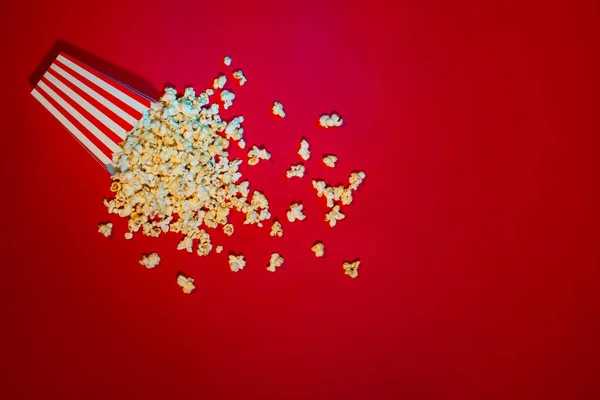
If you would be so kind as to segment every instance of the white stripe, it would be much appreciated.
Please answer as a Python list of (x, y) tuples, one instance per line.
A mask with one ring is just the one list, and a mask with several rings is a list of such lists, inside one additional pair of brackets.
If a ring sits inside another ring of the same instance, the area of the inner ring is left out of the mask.
[(46, 109), (70, 131), (80, 142), (100, 160), (103, 164), (107, 165), (111, 163), (111, 160), (102, 152), (65, 117), (50, 103), (35, 89), (33, 89), (32, 94)]
[(123, 119), (125, 121), (132, 125), (132, 126), (136, 124), (137, 120), (126, 112), (83, 83), (79, 80), (55, 64), (52, 64), (50, 68), (55, 71), (77, 87), (100, 103)]
[(126, 136), (126, 131), (116, 123), (92, 105), (53, 76), (50, 72), (46, 72), (43, 77), (50, 81), (52, 83), (64, 93), (88, 112), (112, 131), (120, 137), (124, 139)]
[(140, 103), (136, 100), (126, 95), (122, 92), (80, 67), (76, 64), (67, 59), (61, 55), (57, 56), (57, 60), (64, 64), (89, 80), (120, 100), (127, 104), (136, 110), (142, 113), (148, 110), (149, 107)]
[(62, 98), (55, 92), (44, 83), (43, 81), (38, 82), (38, 86), (66, 110), (70, 114), (79, 122), (85, 127), (104, 144), (110, 149), (114, 152), (118, 151), (119, 149), (118, 145), (111, 140), (101, 131)]

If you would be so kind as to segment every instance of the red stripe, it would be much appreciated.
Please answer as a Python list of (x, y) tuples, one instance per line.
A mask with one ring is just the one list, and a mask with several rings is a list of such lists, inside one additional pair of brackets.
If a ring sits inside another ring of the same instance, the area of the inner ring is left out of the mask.
[(142, 113), (136, 110), (97, 85), (75, 71), (68, 66), (62, 63), (58, 59), (53, 62), (59, 67), (80, 81), (94, 91), (137, 120), (142, 119)]
[[(113, 151), (100, 141), (97, 137), (51, 97), (41, 88), (38, 87), (38, 91), (52, 104), (72, 123), (93, 143), (97, 146), (99, 150), (111, 159)], [(80, 113), (102, 132), (106, 134), (108, 129), (84, 110), (76, 103), (45, 78), (43, 78), (39, 81), (42, 81), (64, 101), (74, 108)], [(98, 126), (99, 124), (103, 126)]]
[[(51, 69), (49, 69), (47, 74), (51, 75), (80, 96), (89, 103), (98, 109), (102, 114), (106, 115), (109, 119), (113, 121), (127, 132), (128, 132), (134, 127), (129, 123), (124, 121), (117, 115), (97, 101), (92, 97), (67, 80), (55, 71)], [(115, 138), (119, 137), (113, 133)]]
[(151, 101), (147, 99), (132, 90), (125, 87), (117, 83), (103, 74), (82, 63), (66, 54), (62, 52), (59, 54), (67, 59), (103, 81), (128, 96), (134, 99), (143, 105), (149, 108), (151, 105)]

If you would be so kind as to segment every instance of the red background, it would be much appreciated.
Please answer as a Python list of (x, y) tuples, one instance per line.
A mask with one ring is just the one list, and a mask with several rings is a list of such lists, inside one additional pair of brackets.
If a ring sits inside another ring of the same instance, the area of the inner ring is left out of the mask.
[[(14, 1), (2, 5), (1, 21), (4, 82), (2, 102), (2, 219), (0, 365), (0, 399), (174, 398), (182, 395), (206, 399), (587, 399), (600, 397), (598, 336), (600, 236), (598, 173), (598, 2), (377, 2), (244, 2)], [(268, 237), (268, 229), (241, 226), (230, 239), (215, 234), (215, 241), (245, 254), (249, 266), (237, 275), (229, 271), (225, 253), (204, 258), (174, 250), (178, 237), (122, 239), (126, 221), (115, 219), (115, 238), (106, 239), (96, 232), (97, 223), (109, 219), (101, 199), (108, 194), (109, 176), (29, 94), (35, 71), (59, 39), (69, 44), (74, 55), (154, 97), (167, 82), (204, 88), (223, 68), (222, 57), (229, 54), (250, 80), (237, 94), (232, 113), (245, 115), (247, 143), (267, 145), (273, 161), (242, 169), (254, 188), (264, 190), (280, 219), (290, 200), (303, 200), (308, 218), (301, 223), (284, 223), (285, 235), (279, 240)], [(363, 169), (369, 176), (339, 226), (332, 230), (323, 222), (324, 204), (315, 197), (308, 180), (284, 180), (285, 168), (299, 160), (295, 152), (302, 135), (310, 141), (314, 157), (307, 163), (308, 175), (341, 183), (353, 169)], [(342, 129), (319, 130), (314, 124), (320, 113), (337, 109), (346, 120)], [(178, 270), (196, 277), (198, 292), (187, 297), (175, 283)], [(141, 252), (158, 251), (164, 261), (153, 271), (136, 264)], [(343, 276), (341, 261), (358, 257), (362, 260), (359, 279)], [(270, 252), (279, 251), (287, 261), (275, 275), (264, 271)], [(330, 171), (317, 163), (321, 153), (337, 153), (340, 166)], [(268, 113), (273, 100), (283, 102), (289, 118), (277, 120)], [(324, 240), (327, 257), (316, 260), (309, 249), (316, 239)]]

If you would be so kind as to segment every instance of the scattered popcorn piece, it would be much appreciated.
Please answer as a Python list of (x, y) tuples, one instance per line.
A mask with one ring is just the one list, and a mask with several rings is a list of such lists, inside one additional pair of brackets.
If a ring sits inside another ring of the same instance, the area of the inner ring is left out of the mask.
[(231, 236), (234, 232), (234, 228), (233, 224), (230, 224), (230, 223), (223, 226), (223, 231), (226, 235)]
[(271, 272), (275, 272), (277, 267), (279, 267), (283, 264), (284, 260), (283, 256), (282, 258), (278, 253), (272, 253), (271, 257), (270, 258), (269, 265), (266, 269)]
[(142, 265), (146, 266), (146, 268), (151, 269), (159, 265), (160, 261), (160, 256), (156, 253), (152, 253), (147, 256), (143, 254), (142, 259), (138, 262)]
[(323, 160), (324, 164), (331, 168), (334, 168), (335, 166), (335, 162), (337, 161), (337, 157), (334, 155), (330, 155), (323, 158)]
[(287, 178), (297, 177), (301, 178), (304, 176), (305, 168), (303, 165), (299, 164), (300, 165), (295, 165), (291, 166), (289, 170), (286, 173)]
[(305, 161), (309, 159), (310, 155), (309, 147), (309, 143), (305, 140), (302, 140), (300, 148), (298, 152), (298, 153), (301, 157)]
[(272, 113), (277, 116), (279, 116), (283, 118), (286, 116), (283, 106), (280, 102), (275, 101), (272, 108)]
[(273, 223), (272, 228), (271, 226), (270, 236), (275, 236), (282, 237), (283, 235), (283, 231), (282, 226), (280, 222), (275, 220)]
[(238, 145), (240, 149), (245, 149), (246, 145), (246, 142), (242, 139), (238, 141)]
[(230, 57), (229, 56), (225, 56), (223, 61), (226, 66), (230, 66), (232, 61)]
[(222, 75), (215, 79), (213, 83), (213, 88), (216, 89), (222, 89), (227, 81), (226, 76)]
[(187, 250), (188, 252), (192, 252), (193, 242), (193, 238), (188, 236), (186, 236), (179, 242), (177, 246), (177, 250)]
[(110, 222), (109, 222), (105, 224), (99, 224), (98, 227), (98, 232), (99, 232), (106, 237), (108, 237), (111, 235), (112, 231), (113, 224)]
[(179, 275), (177, 278), (177, 284), (181, 287), (182, 287), (183, 291), (185, 294), (189, 294), (195, 289), (194, 280), (194, 279), (190, 277), (186, 277), (183, 275)]
[(212, 89), (208, 88), (209, 89), (206, 89), (205, 93), (209, 96), (210, 96), (214, 95), (214, 91)]
[(246, 265), (246, 262), (243, 256), (243, 255), (238, 256), (230, 255), (229, 258), (229, 263), (231, 271), (236, 272), (243, 269)]
[(215, 250), (216, 252), (216, 253), (220, 254), (223, 250), (223, 246), (219, 245), (218, 245)]
[(340, 210), (340, 206), (336, 205), (330, 212), (326, 214), (325, 221), (328, 222), (331, 227), (334, 227), (337, 223), (338, 220), (341, 220), (345, 218), (345, 216)]
[(360, 264), (360, 260), (351, 263), (349, 262), (344, 262), (343, 265), (344, 273), (352, 278), (356, 278), (358, 275), (358, 268)]
[(222, 100), (224, 104), (224, 108), (227, 109), (233, 104), (233, 99), (235, 98), (235, 94), (227, 90), (223, 90), (220, 95), (221, 99)]
[(293, 222), (296, 220), (303, 220), (307, 217), (302, 212), (303, 205), (298, 203), (295, 203), (291, 205), (290, 209), (287, 213), (287, 217), (289, 221), (289, 222)]
[(240, 85), (244, 85), (247, 81), (247, 80), (242, 71), (240, 70), (233, 72), (233, 77), (239, 80)]
[(129, 240), (133, 238), (133, 234), (130, 232), (126, 232), (124, 235), (125, 239)]
[(350, 176), (349, 181), (350, 185), (349, 188), (355, 191), (365, 178), (366, 176), (367, 175), (363, 172), (365, 171), (361, 171), (357, 173), (353, 172)]
[(349, 188), (345, 188), (340, 198), (343, 205), (347, 205), (351, 204), (353, 200), (352, 193), (352, 189), (348, 187)]
[(332, 114), (331, 116), (327, 115), (324, 115), (320, 117), (319, 122), (320, 126), (325, 127), (323, 128), (335, 127), (333, 126), (338, 127), (342, 125), (343, 121), (337, 114)]
[(248, 152), (248, 164), (251, 165), (257, 165), (260, 159), (266, 160), (268, 160), (271, 158), (271, 154), (269, 153), (264, 149), (260, 149), (256, 146), (252, 146), (254, 147)]
[(314, 245), (313, 245), (311, 249), (315, 254), (316, 257), (323, 257), (324, 253), (324, 244), (321, 242), (319, 242)]

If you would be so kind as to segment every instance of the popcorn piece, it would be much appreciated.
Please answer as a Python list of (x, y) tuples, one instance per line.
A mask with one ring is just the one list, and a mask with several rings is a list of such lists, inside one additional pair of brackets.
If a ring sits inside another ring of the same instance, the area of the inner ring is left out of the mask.
[(222, 100), (224, 104), (224, 108), (227, 109), (233, 104), (233, 99), (235, 98), (235, 94), (227, 90), (223, 90), (220, 95), (221, 99)]
[(212, 89), (208, 88), (207, 90), (206, 88), (205, 94), (206, 92), (207, 96), (211, 96), (214, 95), (214, 91)]
[(226, 235), (231, 236), (234, 232), (234, 226), (231, 224), (227, 224), (223, 226), (223, 231)]
[(271, 154), (269, 153), (264, 149), (260, 149), (256, 146), (252, 146), (254, 147), (248, 152), (248, 164), (251, 165), (257, 165), (260, 159), (266, 160), (268, 160), (271, 158)]
[(325, 128), (334, 127), (338, 127), (342, 125), (343, 121), (337, 114), (332, 114), (331, 116), (327, 115), (324, 115), (320, 117), (319, 122), (320, 126), (324, 127)]
[(324, 164), (331, 168), (334, 168), (335, 166), (335, 162), (337, 161), (337, 157), (334, 155), (330, 155), (323, 158), (323, 160)]
[(313, 245), (311, 249), (315, 254), (316, 257), (323, 257), (324, 253), (324, 244), (321, 242), (319, 242), (314, 245)]
[(238, 145), (240, 149), (245, 149), (246, 145), (246, 142), (242, 139), (238, 141)]
[(305, 168), (303, 165), (299, 164), (300, 165), (295, 165), (291, 166), (289, 170), (286, 173), (287, 178), (297, 177), (301, 178), (304, 176)]
[(206, 242), (202, 242), (198, 245), (197, 254), (199, 256), (206, 256), (209, 254), (212, 249), (212, 244), (208, 241), (209, 242), (204, 241)]
[(129, 240), (133, 238), (133, 234), (130, 232), (126, 232), (124, 235), (125, 239)]
[(246, 262), (243, 256), (243, 255), (238, 256), (230, 255), (229, 258), (229, 264), (231, 271), (236, 272), (243, 269), (246, 265)]
[(110, 222), (109, 222), (105, 224), (99, 224), (98, 227), (98, 232), (99, 232), (106, 237), (108, 237), (111, 235), (112, 231), (113, 224)]
[(283, 118), (286, 116), (283, 106), (280, 102), (275, 101), (272, 108), (272, 113), (277, 116), (279, 116)]
[(309, 159), (310, 155), (309, 147), (309, 143), (305, 140), (302, 140), (300, 148), (298, 152), (298, 153), (301, 157), (305, 161)]
[(230, 57), (226, 56), (225, 56), (223, 61), (226, 66), (230, 66), (232, 61)]
[(239, 80), (240, 85), (244, 85), (247, 81), (247, 80), (242, 71), (240, 70), (233, 72), (233, 77)]
[(287, 217), (289, 222), (293, 222), (296, 220), (303, 220), (307, 217), (302, 212), (303, 205), (298, 203), (295, 203), (291, 205), (290, 209), (287, 213)]
[(283, 235), (283, 231), (281, 223), (277, 221), (274, 221), (272, 227), (271, 226), (270, 236), (275, 236), (282, 237)]
[(227, 81), (226, 76), (222, 75), (215, 79), (213, 83), (213, 88), (216, 89), (222, 89)]
[(326, 213), (325, 221), (328, 222), (331, 227), (334, 227), (337, 223), (338, 220), (341, 220), (345, 218), (345, 215), (340, 211), (340, 207), (341, 206), (337, 205), (327, 214)]
[(177, 283), (181, 288), (182, 286), (183, 292), (186, 294), (190, 294), (194, 289), (195, 291), (194, 279), (190, 277), (186, 277), (183, 275), (179, 275), (177, 278)]
[(272, 253), (271, 257), (270, 258), (269, 265), (266, 269), (271, 272), (275, 272), (277, 267), (279, 267), (283, 264), (284, 260), (283, 256), (282, 258), (278, 253)]
[(159, 265), (160, 261), (160, 258), (157, 253), (152, 253), (147, 256), (143, 255), (141, 260), (138, 262), (142, 265), (146, 266), (146, 268), (151, 269)]
[(257, 208), (267, 209), (269, 208), (269, 204), (267, 199), (265, 195), (260, 192), (256, 190), (254, 192), (250, 203), (252, 207)]
[(216, 253), (220, 254), (223, 250), (223, 246), (219, 245), (218, 245), (215, 250), (216, 252)]
[(353, 200), (352, 193), (352, 189), (348, 187), (349, 188), (345, 188), (340, 198), (343, 205), (347, 205), (351, 204)]
[(359, 171), (361, 172), (351, 174), (349, 180), (350, 186), (349, 186), (352, 190), (356, 190), (361, 183), (365, 179), (366, 175), (363, 171)]
[(326, 183), (323, 181), (319, 181), (313, 180), (312, 183), (314, 188), (316, 189), (318, 197), (322, 197), (326, 188)]
[(344, 273), (352, 278), (356, 278), (358, 275), (358, 268), (360, 264), (360, 260), (358, 260), (351, 263), (349, 262), (344, 262), (343, 265)]
[(193, 248), (193, 241), (192, 237), (186, 236), (179, 242), (177, 246), (177, 250), (188, 250), (186, 251), (191, 252), (193, 251), (192, 246)]

